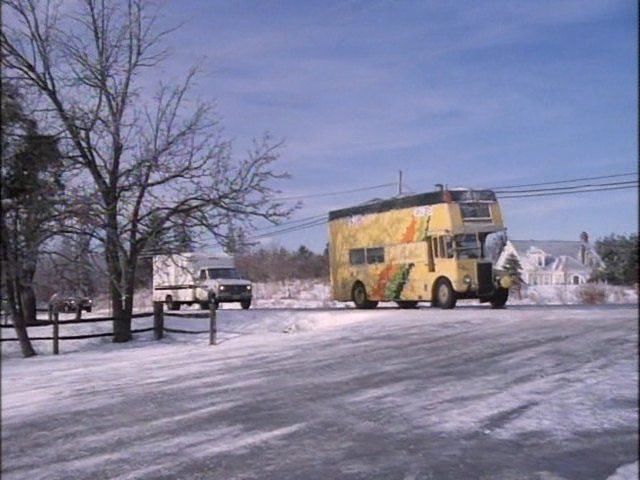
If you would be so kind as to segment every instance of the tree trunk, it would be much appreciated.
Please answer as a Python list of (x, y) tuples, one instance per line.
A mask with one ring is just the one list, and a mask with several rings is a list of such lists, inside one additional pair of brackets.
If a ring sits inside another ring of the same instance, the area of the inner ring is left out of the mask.
[(34, 290), (32, 285), (24, 286), (24, 284), (21, 288), (21, 303), (22, 315), (25, 325), (35, 324), (36, 316), (36, 298)]
[(18, 338), (21, 350), (22, 355), (26, 358), (31, 357), (37, 355), (37, 354), (32, 345), (29, 337), (27, 331), (25, 322), (18, 313), (14, 311), (12, 314), (13, 323), (17, 338)]
[(111, 298), (113, 314), (113, 343), (122, 343), (130, 341), (132, 337), (131, 334), (131, 313), (127, 314), (126, 308), (124, 308), (122, 295), (118, 289), (111, 285)]
[(12, 281), (6, 281), (7, 297), (14, 327), (20, 346), (23, 357), (27, 358), (37, 355), (37, 354), (32, 345), (29, 337), (27, 331), (25, 318), (23, 312), (23, 308), (19, 299), (19, 293), (15, 290), (19, 289), (19, 284), (15, 283)]
[(126, 327), (123, 323), (123, 328), (126, 328), (129, 340), (132, 338), (131, 328), (132, 328), (133, 301), (135, 286), (135, 279), (131, 268), (124, 270), (124, 292), (125, 292), (123, 300), (123, 316), (126, 320)]

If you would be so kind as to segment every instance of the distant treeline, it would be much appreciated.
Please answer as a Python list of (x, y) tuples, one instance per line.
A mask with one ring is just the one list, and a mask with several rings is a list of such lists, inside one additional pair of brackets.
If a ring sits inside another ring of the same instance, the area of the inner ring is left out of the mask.
[[(329, 265), (327, 248), (322, 254), (314, 253), (304, 245), (292, 251), (278, 246), (247, 249), (243, 253), (235, 255), (237, 269), (249, 279), (256, 282), (281, 281), (291, 279), (321, 279), (329, 281)], [(48, 257), (43, 258), (39, 261), (36, 277), (36, 294), (40, 302), (48, 300), (52, 294), (60, 290), (80, 292), (91, 297), (107, 292), (108, 284), (105, 266), (98, 255), (93, 255), (78, 259), (72, 259), (70, 255), (59, 255), (54, 258)], [(152, 284), (152, 257), (147, 257), (142, 259), (136, 271), (136, 288), (150, 288)]]
[(329, 264), (327, 248), (321, 255), (311, 251), (303, 245), (296, 250), (288, 250), (282, 247), (261, 248), (252, 250), (236, 256), (236, 265), (239, 271), (253, 281), (257, 282), (278, 281), (290, 279), (328, 279), (329, 273)]

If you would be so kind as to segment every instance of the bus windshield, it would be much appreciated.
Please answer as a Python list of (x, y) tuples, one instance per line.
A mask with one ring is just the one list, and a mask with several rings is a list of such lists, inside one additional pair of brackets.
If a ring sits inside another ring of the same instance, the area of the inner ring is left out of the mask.
[(454, 248), (456, 253), (456, 257), (460, 259), (471, 259), (482, 258), (482, 251), (481, 244), (478, 238), (475, 234), (461, 234), (454, 236)]
[(487, 259), (496, 262), (506, 242), (506, 235), (504, 231), (497, 231), (488, 233), (481, 233), (477, 235), (473, 233), (455, 235), (453, 238), (454, 242), (454, 250), (457, 259)]

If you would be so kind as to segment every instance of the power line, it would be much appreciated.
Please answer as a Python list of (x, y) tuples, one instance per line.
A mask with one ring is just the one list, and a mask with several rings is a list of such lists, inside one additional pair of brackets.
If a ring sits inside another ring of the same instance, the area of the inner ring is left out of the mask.
[(314, 194), (296, 196), (284, 197), (278, 198), (278, 200), (295, 200), (309, 198), (314, 198), (347, 194), (370, 190), (378, 189), (398, 185), (395, 183), (386, 183), (382, 184), (359, 188), (341, 191), (330, 192)]
[(255, 240), (265, 238), (281, 235), (287, 233), (292, 233), (322, 225), (327, 223), (327, 219), (323, 218), (315, 221), (279, 230), (272, 232), (260, 234), (255, 236), (251, 237), (251, 240)]
[(633, 180), (631, 181), (613, 182), (607, 183), (589, 184), (585, 184), (570, 186), (560, 187), (556, 187), (540, 189), (532, 189), (522, 190), (506, 191), (494, 190), (494, 193), (498, 194), (503, 193), (507, 194), (516, 193), (529, 193), (542, 192), (561, 191), (565, 191), (578, 189), (592, 187), (596, 187), (617, 186), (624, 185), (637, 184), (639, 180)]
[(296, 224), (306, 222), (311, 220), (315, 220), (326, 217), (326, 213), (321, 214), (288, 221), (277, 224), (259, 228), (254, 230), (256, 232), (263, 232), (269, 230), (278, 230), (284, 227), (292, 226)]
[(626, 173), (614, 174), (608, 175), (588, 177), (578, 178), (574, 179), (553, 181), (536, 183), (506, 186), (494, 187), (490, 188), (493, 190), (507, 189), (516, 188), (538, 186), (552, 185), (556, 184), (573, 183), (580, 181), (596, 180), (603, 179), (621, 177), (632, 175), (638, 175), (638, 172), (628, 172)]
[[(544, 182), (494, 187), (489, 188), (497, 193), (501, 190), (517, 188), (540, 186), (574, 183), (581, 181), (595, 180), (624, 177), (631, 175), (638, 175), (638, 172), (628, 172), (624, 173), (579, 178)], [(398, 183), (390, 182), (387, 183), (346, 190), (320, 193), (304, 195), (292, 196), (278, 198), (278, 200), (294, 200), (310, 198), (316, 198), (348, 194), (371, 190), (379, 189), (394, 186)], [(403, 187), (407, 185), (403, 181)]]
[[(627, 190), (638, 186), (638, 180), (592, 184), (576, 185), (543, 189), (537, 189), (506, 191), (502, 191), (498, 189), (518, 188), (534, 186), (556, 185), (591, 180), (623, 177), (638, 174), (635, 172), (571, 179), (500, 187), (495, 187), (495, 192), (503, 194), (499, 199), (513, 199), (587, 193), (607, 191)], [(251, 238), (258, 239), (306, 230), (318, 226), (326, 224), (328, 221), (325, 214), (321, 214), (291, 221), (274, 227), (273, 231), (262, 233)], [(396, 185), (395, 183), (384, 184), (339, 192), (331, 192), (306, 196), (305, 198), (323, 196), (328, 196), (374, 189)]]
[(564, 191), (554, 192), (538, 193), (524, 194), (501, 196), (500, 199), (514, 199), (532, 197), (539, 197), (561, 195), (573, 194), (586, 193), (606, 191), (610, 191), (630, 189), (637, 189), (637, 183), (636, 185), (622, 186), (606, 187), (604, 188), (590, 189), (578, 191)]

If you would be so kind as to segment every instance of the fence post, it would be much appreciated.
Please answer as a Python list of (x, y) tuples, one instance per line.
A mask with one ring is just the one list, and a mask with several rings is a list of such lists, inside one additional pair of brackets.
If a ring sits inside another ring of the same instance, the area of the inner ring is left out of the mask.
[(54, 307), (53, 312), (53, 354), (59, 354), (59, 313), (57, 307)]
[(154, 327), (154, 339), (159, 340), (163, 338), (164, 328), (163, 302), (153, 302)]
[(209, 345), (215, 345), (216, 343), (217, 330), (216, 307), (215, 303), (212, 298), (209, 303)]

